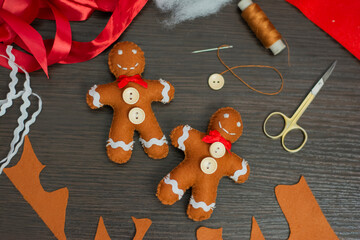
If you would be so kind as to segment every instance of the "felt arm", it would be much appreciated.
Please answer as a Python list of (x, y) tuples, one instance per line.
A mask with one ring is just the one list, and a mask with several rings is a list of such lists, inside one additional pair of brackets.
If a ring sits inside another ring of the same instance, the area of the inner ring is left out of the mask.
[(187, 125), (181, 125), (172, 130), (170, 136), (172, 143), (172, 145), (184, 151), (193, 145), (197, 145), (195, 143), (197, 139), (201, 139), (200, 132), (194, 129)]
[(94, 109), (102, 107), (104, 105), (112, 105), (115, 101), (117, 97), (119, 90), (116, 85), (116, 82), (100, 85), (95, 85), (88, 91), (86, 99), (87, 103), (88, 104), (90, 108)]
[(181, 163), (167, 175), (163, 179), (159, 184), (157, 190), (157, 196), (162, 203), (167, 205), (171, 205), (182, 198), (183, 195), (186, 191), (189, 188), (193, 185), (196, 179), (196, 173), (191, 165), (184, 161)]
[(148, 84), (148, 92), (152, 95), (151, 97), (153, 101), (159, 101), (163, 103), (164, 104), (169, 103), (174, 97), (175, 90), (173, 86), (167, 81), (161, 79), (159, 80), (146, 80), (146, 81)]
[(228, 160), (229, 165), (228, 163), (227, 175), (237, 183), (241, 183), (245, 182), (248, 178), (249, 177), (250, 169), (248, 164), (247, 161), (246, 161), (238, 156), (236, 154), (232, 153)]

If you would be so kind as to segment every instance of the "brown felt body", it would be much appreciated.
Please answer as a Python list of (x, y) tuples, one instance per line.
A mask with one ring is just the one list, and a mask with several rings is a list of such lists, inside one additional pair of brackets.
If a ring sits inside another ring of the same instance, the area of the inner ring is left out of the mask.
[[(135, 129), (140, 133), (140, 137), (146, 141), (155, 138), (160, 140), (164, 135), (158, 123), (151, 107), (152, 102), (159, 102), (163, 100), (163, 93), (164, 85), (158, 80), (144, 80), (147, 84), (147, 88), (133, 82), (129, 82), (126, 86), (120, 89), (117, 81), (97, 86), (95, 90), (100, 96), (99, 102), (103, 105), (107, 105), (113, 108), (114, 112), (113, 119), (109, 134), (109, 138), (115, 142), (122, 141), (126, 144), (132, 143)], [(142, 65), (145, 65), (145, 60), (142, 51), (136, 44), (129, 42), (122, 42), (115, 45), (109, 56), (109, 67), (116, 77), (129, 74), (141, 74), (143, 70)], [(130, 158), (133, 150), (125, 150), (120, 147), (114, 148), (108, 145), (107, 150), (108, 157), (114, 162), (119, 163), (126, 163)], [(150, 158), (159, 159), (166, 157), (168, 153), (168, 144), (159, 145), (153, 144), (150, 148), (143, 147)], [(128, 116), (131, 109), (137, 107), (141, 108), (145, 113), (145, 120), (140, 124), (135, 124), (130, 121)], [(139, 93), (139, 100), (134, 104), (127, 104), (123, 99), (122, 94), (129, 87), (135, 88)], [(137, 70), (130, 71), (124, 71), (115, 65), (118, 62), (124, 65), (123, 57), (129, 59), (128, 63), (130, 67), (136, 62), (140, 63)], [(86, 97), (87, 103), (92, 109), (99, 108), (93, 104), (94, 98), (88, 92)], [(170, 90), (166, 92), (169, 98), (169, 102), (173, 99), (175, 91), (174, 87), (168, 82), (164, 81), (169, 85)], [(130, 51), (137, 48), (137, 53), (141, 56), (134, 57), (135, 55)], [(124, 52), (120, 57), (117, 53), (120, 48)]]
[[(184, 141), (185, 151), (185, 158), (175, 169), (170, 172), (170, 178), (177, 181), (178, 188), (184, 191), (192, 187), (192, 196), (196, 202), (203, 202), (208, 205), (215, 203), (217, 193), (217, 189), (220, 179), (224, 176), (233, 176), (236, 171), (243, 169), (243, 159), (234, 153), (226, 152), (224, 156), (220, 158), (216, 158), (217, 168), (213, 174), (206, 174), (200, 169), (200, 164), (203, 159), (211, 156), (209, 149), (211, 144), (201, 141), (207, 134), (194, 129), (190, 129), (188, 138)], [(211, 118), (208, 131), (214, 130), (218, 130), (224, 138), (232, 142), (236, 141), (240, 137), (243, 128), (240, 114), (232, 108), (221, 108)], [(172, 191), (172, 185), (164, 183), (164, 178), (159, 184), (157, 190), (157, 196), (162, 203), (168, 205), (174, 204), (180, 197)], [(205, 211), (201, 208), (194, 208), (190, 203), (187, 210), (188, 217), (198, 222), (209, 218), (213, 210)], [(179, 147), (178, 139), (182, 137), (185, 126), (182, 125), (175, 128), (170, 135), (173, 146)], [(245, 182), (248, 178), (250, 170), (249, 166), (246, 164), (247, 169), (246, 174), (239, 176), (236, 182), (241, 183)], [(235, 135), (230, 135), (218, 127), (221, 120), (221, 126), (230, 133), (235, 133)], [(223, 118), (224, 114), (229, 114), (229, 118)], [(241, 126), (237, 127), (237, 122), (240, 122)]]

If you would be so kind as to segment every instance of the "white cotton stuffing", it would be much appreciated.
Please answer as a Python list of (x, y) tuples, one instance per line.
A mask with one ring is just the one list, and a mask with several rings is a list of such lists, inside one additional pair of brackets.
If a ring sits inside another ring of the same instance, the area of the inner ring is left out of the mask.
[(165, 25), (170, 26), (170, 27), (187, 20), (192, 20), (198, 17), (203, 17), (208, 15), (213, 14), (220, 10), (225, 5), (234, 0), (155, 0), (155, 4), (161, 11), (165, 12), (169, 12), (170, 17), (164, 21)]

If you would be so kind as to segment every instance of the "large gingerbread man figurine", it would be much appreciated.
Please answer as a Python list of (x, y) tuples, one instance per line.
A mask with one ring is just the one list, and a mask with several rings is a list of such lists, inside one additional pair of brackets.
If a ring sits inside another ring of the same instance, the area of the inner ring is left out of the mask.
[(245, 160), (231, 152), (231, 144), (235, 142), (241, 135), (243, 130), (243, 126), (240, 114), (233, 108), (228, 107), (220, 109), (214, 113), (210, 120), (207, 134), (196, 130), (187, 125), (182, 125), (175, 128), (172, 132), (170, 137), (173, 145), (185, 152), (185, 159), (165, 177), (160, 182), (157, 189), (157, 196), (163, 204), (170, 205), (181, 199), (185, 191), (191, 187), (192, 193), (187, 211), (188, 217), (196, 221), (201, 221), (210, 218), (215, 206), (218, 185), (220, 180), (224, 176), (228, 176), (233, 179), (236, 183), (242, 183), (247, 180), (250, 172), (250, 168)]
[(158, 159), (166, 157), (168, 153), (168, 147), (166, 139), (160, 127), (152, 110), (151, 105), (153, 101), (161, 102), (165, 104), (170, 102), (174, 96), (174, 88), (169, 82), (162, 80), (149, 80), (141, 78), (145, 65), (145, 60), (143, 51), (135, 43), (129, 42), (118, 42), (112, 49), (109, 54), (108, 63), (110, 70), (118, 80), (107, 84), (99, 85), (95, 85), (88, 91), (87, 98), (87, 104), (93, 109), (108, 105), (113, 108), (114, 113), (108, 141), (106, 146), (108, 156), (113, 162), (120, 163), (126, 163), (130, 158), (132, 153), (134, 141), (133, 140), (134, 131), (137, 130), (140, 135), (140, 141), (145, 151), (151, 158)]

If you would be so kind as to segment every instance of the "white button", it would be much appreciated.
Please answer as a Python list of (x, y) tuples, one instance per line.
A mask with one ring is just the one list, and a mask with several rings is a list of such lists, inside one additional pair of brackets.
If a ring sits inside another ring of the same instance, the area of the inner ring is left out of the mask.
[(224, 145), (222, 144), (224, 143), (219, 142), (215, 142), (213, 143), (212, 143), (209, 150), (212, 157), (216, 158), (220, 158), (224, 156), (226, 152), (226, 149)]
[(140, 108), (136, 107), (131, 109), (128, 116), (130, 121), (134, 124), (141, 124), (145, 119), (145, 112)]
[(215, 73), (211, 75), (208, 80), (208, 83), (211, 89), (216, 90), (217, 90), (221, 89), (224, 85), (225, 80), (224, 80), (223, 76), (217, 73)]
[(130, 87), (124, 90), (122, 95), (123, 99), (126, 103), (131, 105), (136, 103), (137, 102), (138, 102), (140, 96), (138, 91), (134, 88)]
[(217, 168), (217, 163), (215, 159), (211, 157), (205, 157), (201, 162), (200, 166), (202, 171), (206, 174), (211, 174), (215, 172)]

